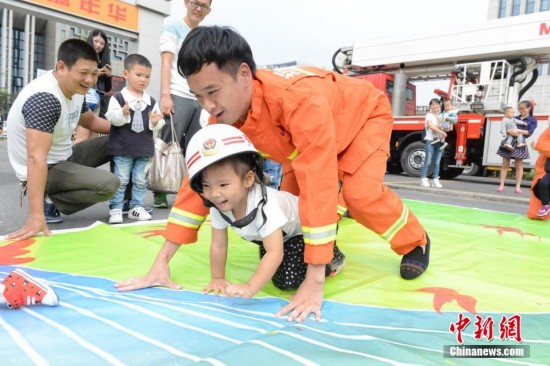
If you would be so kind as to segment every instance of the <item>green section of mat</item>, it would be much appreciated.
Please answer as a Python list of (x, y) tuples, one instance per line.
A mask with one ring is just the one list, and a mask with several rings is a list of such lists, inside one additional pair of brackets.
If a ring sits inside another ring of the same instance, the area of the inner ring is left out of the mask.
[[(325, 298), (343, 302), (396, 308), (428, 310), (441, 307), (442, 311), (511, 312), (530, 313), (547, 312), (550, 307), (550, 287), (546, 286), (550, 273), (550, 223), (530, 220), (524, 216), (412, 201), (406, 203), (419, 218), (429, 233), (432, 243), (430, 269), (417, 280), (405, 281), (399, 277), (400, 257), (391, 251), (387, 243), (352, 220), (344, 219), (339, 226), (338, 245), (348, 258), (344, 271), (326, 282)], [(0, 264), (13, 264), (17, 261), (35, 259), (23, 265), (35, 268), (84, 275), (102, 276), (117, 281), (130, 277), (144, 275), (150, 267), (163, 243), (162, 224), (148, 224), (133, 226), (112, 226), (100, 224), (88, 230), (58, 234), (51, 237), (40, 237), (25, 243), (0, 242)], [(210, 277), (208, 252), (210, 236), (208, 224), (201, 229), (199, 243), (182, 246), (171, 262), (172, 277), (187, 290), (200, 291), (208, 282)], [(241, 240), (231, 231), (229, 255), (226, 274), (229, 281), (242, 282), (247, 280), (256, 268), (259, 258), (257, 245)], [(280, 291), (269, 283), (258, 296), (275, 296), (288, 298), (289, 293)]]

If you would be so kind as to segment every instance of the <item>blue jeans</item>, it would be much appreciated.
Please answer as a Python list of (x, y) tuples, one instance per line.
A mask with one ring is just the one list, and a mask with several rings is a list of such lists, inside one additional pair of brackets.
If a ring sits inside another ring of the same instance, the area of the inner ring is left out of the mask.
[(425, 141), (425, 150), (426, 154), (424, 164), (422, 167), (422, 178), (427, 178), (428, 174), (428, 170), (433, 160), (434, 166), (433, 174), (433, 178), (439, 178), (440, 163), (442, 156), (443, 151), (439, 149), (442, 145), (441, 141), (431, 145), (431, 141)]
[(265, 159), (263, 165), (263, 171), (269, 175), (271, 177), (271, 181), (269, 185), (271, 187), (278, 190), (281, 182), (282, 176), (282, 165), (280, 164), (267, 159)]
[(114, 168), (114, 173), (120, 180), (120, 186), (115, 195), (110, 200), (110, 209), (122, 209), (123, 207), (124, 194), (131, 177), (133, 183), (131, 199), (129, 205), (130, 209), (137, 207), (143, 207), (144, 198), (147, 191), (147, 182), (145, 170), (145, 167), (148, 161), (148, 157), (114, 156), (113, 159), (115, 165)]

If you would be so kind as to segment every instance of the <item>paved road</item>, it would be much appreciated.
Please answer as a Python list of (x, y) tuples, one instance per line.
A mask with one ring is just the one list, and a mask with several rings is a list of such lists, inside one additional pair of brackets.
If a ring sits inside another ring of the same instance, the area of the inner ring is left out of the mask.
[(503, 212), (522, 214), (526, 212), (528, 205), (530, 193), (529, 188), (531, 183), (525, 180), (522, 184), (522, 190), (523, 194), (519, 195), (515, 193), (515, 181), (511, 180), (506, 180), (505, 187), (505, 191), (501, 193), (497, 192), (499, 182), (499, 178), (460, 176), (451, 180), (441, 180), (443, 187), (442, 189), (420, 187), (420, 179), (409, 177), (403, 174), (399, 175), (387, 174), (385, 178), (386, 184), (395, 191), (403, 198), (415, 200), (448, 204), (481, 209)]
[[(419, 187), (419, 179), (408, 177), (404, 175), (392, 175), (388, 174), (385, 179), (386, 183), (399, 194), (402, 198), (470, 207), (505, 212), (524, 214), (527, 208), (529, 193), (527, 181), (523, 189), (524, 195), (515, 195), (512, 181), (507, 182), (506, 192), (496, 193), (498, 182), (495, 178), (461, 177), (448, 181), (442, 181), (444, 189), (424, 188)], [(0, 141), (0, 235), (4, 235), (18, 229), (24, 224), (28, 211), (26, 199), (22, 208), (19, 203), (19, 184), (9, 163), (7, 155), (7, 141)], [(63, 223), (50, 226), (50, 229), (67, 229), (88, 226), (97, 221), (108, 221), (108, 203), (104, 202), (72, 215), (63, 217)], [(170, 211), (165, 209), (155, 209), (152, 213), (153, 219), (158, 220), (166, 219)], [(145, 205), (151, 207), (153, 198), (150, 192), (146, 197)], [(168, 195), (169, 204), (173, 203), (176, 195)], [(125, 217), (125, 222), (133, 222)], [(105, 165), (102, 169), (109, 169)]]
[[(23, 207), (20, 207), (19, 194), (19, 184), (14, 172), (9, 162), (7, 152), (7, 141), (0, 141), (0, 231), (0, 235), (5, 235), (18, 229), (24, 224), (28, 212), (27, 199), (25, 198), (23, 202)], [(107, 201), (95, 205), (75, 214), (68, 216), (62, 215), (63, 223), (48, 226), (51, 230), (76, 228), (89, 226), (97, 221), (107, 222), (109, 209)], [(169, 209), (155, 209), (151, 214), (154, 220), (162, 220), (167, 218), (169, 213)], [(152, 193), (150, 192), (146, 195), (145, 204), (146, 207), (152, 207), (153, 199)], [(168, 195), (168, 203), (171, 205), (175, 199), (175, 195)], [(123, 222), (128, 223), (135, 221), (125, 217)], [(100, 168), (108, 170), (108, 164)]]

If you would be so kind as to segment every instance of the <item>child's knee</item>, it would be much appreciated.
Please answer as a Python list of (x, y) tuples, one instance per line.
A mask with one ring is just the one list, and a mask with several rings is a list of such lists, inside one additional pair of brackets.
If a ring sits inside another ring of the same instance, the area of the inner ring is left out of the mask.
[(305, 278), (307, 270), (307, 265), (303, 262), (303, 258), (304, 257), (300, 258), (301, 264), (297, 264), (294, 266), (283, 266), (278, 269), (275, 274), (272, 278), (272, 283), (278, 288), (285, 291), (296, 289), (301, 285)]
[(284, 291), (288, 291), (297, 289), (300, 285), (302, 281), (290, 280), (279, 281), (274, 278), (271, 280), (275, 287), (279, 289)]
[(147, 188), (147, 181), (144, 179), (140, 179), (138, 180), (133, 180), (133, 183), (135, 187), (141, 190), (146, 190)]

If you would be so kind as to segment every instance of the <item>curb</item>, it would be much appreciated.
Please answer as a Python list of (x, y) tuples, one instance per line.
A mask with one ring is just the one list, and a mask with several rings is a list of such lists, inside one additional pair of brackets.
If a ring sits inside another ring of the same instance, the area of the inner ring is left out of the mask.
[(394, 190), (404, 190), (444, 196), (461, 197), (467, 197), (473, 199), (479, 199), (489, 201), (494, 201), (502, 203), (520, 204), (528, 206), (529, 202), (529, 198), (504, 196), (477, 192), (469, 192), (440, 188), (442, 189), (437, 188), (419, 187), (405, 184), (385, 183), (386, 186)]

